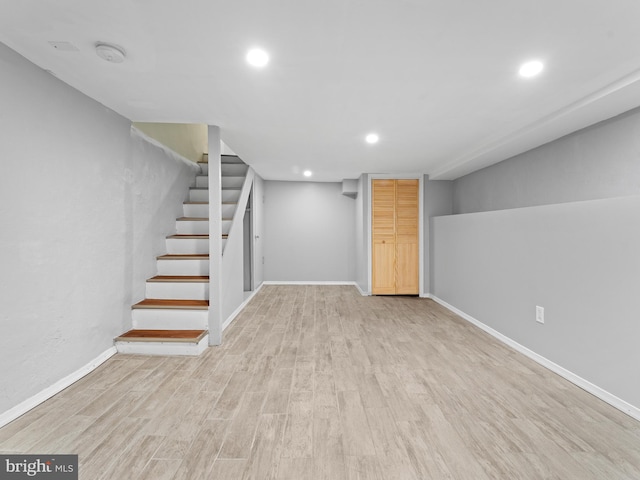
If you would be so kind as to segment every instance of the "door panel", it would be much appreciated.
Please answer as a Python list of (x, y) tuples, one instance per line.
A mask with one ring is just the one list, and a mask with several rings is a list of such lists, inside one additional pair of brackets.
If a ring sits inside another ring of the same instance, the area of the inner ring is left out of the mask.
[(395, 275), (395, 260), (396, 250), (395, 243), (382, 241), (373, 243), (373, 247), (374, 268), (372, 278), (373, 282), (372, 293), (377, 295), (392, 294), (396, 294)]
[(416, 241), (415, 243), (397, 243), (397, 260), (396, 293), (399, 294), (411, 295), (419, 293), (419, 285), (418, 250), (418, 245)]
[(395, 190), (396, 186), (394, 180), (373, 180), (372, 187), (372, 266), (373, 270), (372, 279), (372, 294), (395, 294), (395, 288)]
[(396, 193), (396, 241), (397, 257), (396, 294), (419, 294), (419, 231), (419, 180), (397, 180)]

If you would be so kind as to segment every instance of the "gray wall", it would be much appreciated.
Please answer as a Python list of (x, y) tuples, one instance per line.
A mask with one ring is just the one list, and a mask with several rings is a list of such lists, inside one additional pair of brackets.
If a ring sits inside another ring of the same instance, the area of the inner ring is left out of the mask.
[(133, 246), (132, 257), (126, 261), (131, 262), (132, 270), (133, 304), (145, 297), (145, 280), (157, 274), (157, 256), (166, 253), (166, 244), (165, 237), (176, 232), (176, 218), (183, 216), (183, 203), (188, 195), (188, 189), (194, 183), (199, 167), (191, 162), (187, 163), (172, 152), (148, 142), (133, 129), (131, 137), (131, 167), (132, 171), (131, 184), (126, 187), (126, 197), (130, 196), (131, 206), (128, 205), (129, 199), (125, 198), (125, 207), (129, 217), (125, 221), (132, 226)]
[(346, 281), (351, 282), (355, 280), (355, 221), (356, 201), (341, 194), (341, 183), (336, 183), (264, 181), (264, 281)]
[[(640, 221), (640, 109), (625, 114), (562, 138), (531, 151), (456, 180), (453, 193), (454, 212), (466, 214), (433, 218), (432, 233), (434, 239), (432, 290), (436, 296), (526, 347), (640, 409), (640, 383), (630, 367), (640, 363), (640, 350), (637, 346), (640, 330), (637, 309), (637, 297), (640, 284)], [(543, 326), (535, 322), (535, 305), (545, 307), (546, 322)]]
[(254, 266), (253, 277), (254, 289), (257, 289), (263, 283), (264, 277), (264, 262), (263, 264), (264, 251), (264, 181), (257, 173), (254, 178), (253, 203), (253, 216)]
[(457, 179), (454, 183), (454, 213), (466, 213), (614, 197), (640, 193), (640, 109), (636, 109), (502, 162)]
[[(238, 204), (239, 210), (236, 214), (240, 215), (237, 225), (235, 217), (229, 233), (222, 259), (222, 314), (223, 328), (232, 320), (232, 315), (241, 305), (245, 299), (245, 284), (244, 280), (245, 270), (245, 224), (243, 220), (246, 213), (246, 207), (250, 200), (251, 185), (247, 190), (242, 191)], [(258, 230), (254, 233), (260, 236), (260, 226), (262, 222), (258, 217), (254, 223)], [(251, 169), (246, 177), (260, 178)], [(262, 182), (259, 181), (257, 190), (258, 196)]]
[[(434, 291), (436, 296), (528, 348), (640, 409), (640, 382), (636, 371), (640, 361), (638, 307), (638, 288), (640, 284), (640, 221), (640, 196), (627, 197), (434, 218)], [(535, 305), (545, 307), (545, 325), (535, 323)]]
[(62, 83), (0, 43), (0, 92), (2, 141), (0, 145), (0, 217), (3, 227), (0, 231), (0, 327), (3, 333), (0, 337), (0, 413), (6, 411), (79, 369), (112, 347), (114, 337), (129, 327), (131, 319), (132, 290), (138, 291), (158, 246), (152, 243), (145, 252), (146, 227), (156, 214), (156, 207), (142, 198), (150, 191), (149, 182), (169, 188), (176, 182), (182, 185), (191, 174), (188, 167), (162, 167), (162, 175), (151, 172), (149, 157), (139, 158), (133, 153), (143, 146), (132, 146), (131, 122)]
[(433, 217), (445, 215), (449, 215), (453, 213), (453, 181), (445, 181), (429, 180), (428, 175), (425, 175), (423, 181), (424, 188), (423, 199), (423, 229), (424, 227), (423, 238), (425, 243), (424, 250), (424, 292), (428, 294), (432, 293), (432, 286), (434, 278), (434, 273), (432, 267), (434, 253), (433, 248)]
[(368, 252), (368, 243), (370, 234), (369, 195), (368, 185), (369, 183), (369, 174), (364, 174), (359, 177), (357, 184), (357, 190), (355, 220), (355, 240), (356, 244), (355, 249), (356, 260), (355, 269), (356, 282), (362, 292), (370, 294), (369, 275), (370, 264)]

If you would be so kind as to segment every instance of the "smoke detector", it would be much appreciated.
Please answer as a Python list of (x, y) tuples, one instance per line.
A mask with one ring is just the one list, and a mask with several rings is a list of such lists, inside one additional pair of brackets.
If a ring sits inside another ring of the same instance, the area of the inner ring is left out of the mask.
[(121, 48), (107, 43), (98, 42), (95, 47), (97, 55), (101, 58), (111, 63), (122, 63), (125, 59), (126, 55), (125, 51)]

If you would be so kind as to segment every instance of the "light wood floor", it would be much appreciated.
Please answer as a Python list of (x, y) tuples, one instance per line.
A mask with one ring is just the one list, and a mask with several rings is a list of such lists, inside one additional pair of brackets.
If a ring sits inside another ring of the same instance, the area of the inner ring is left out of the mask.
[(0, 431), (0, 452), (79, 453), (81, 480), (112, 479), (329, 479), (333, 480), (448, 479), (472, 480), (515, 479), (601, 480), (640, 479), (640, 423), (511, 350), (428, 299), (394, 297), (361, 297), (353, 287), (325, 286), (265, 286), (225, 333), (225, 346), (209, 349), (199, 358), (116, 356), (85, 378)]

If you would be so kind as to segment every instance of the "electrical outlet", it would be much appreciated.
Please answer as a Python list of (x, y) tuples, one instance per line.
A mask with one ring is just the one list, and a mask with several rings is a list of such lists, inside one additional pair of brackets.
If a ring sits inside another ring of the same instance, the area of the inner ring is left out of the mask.
[(536, 316), (535, 318), (538, 323), (544, 324), (544, 308), (540, 306), (536, 306)]

